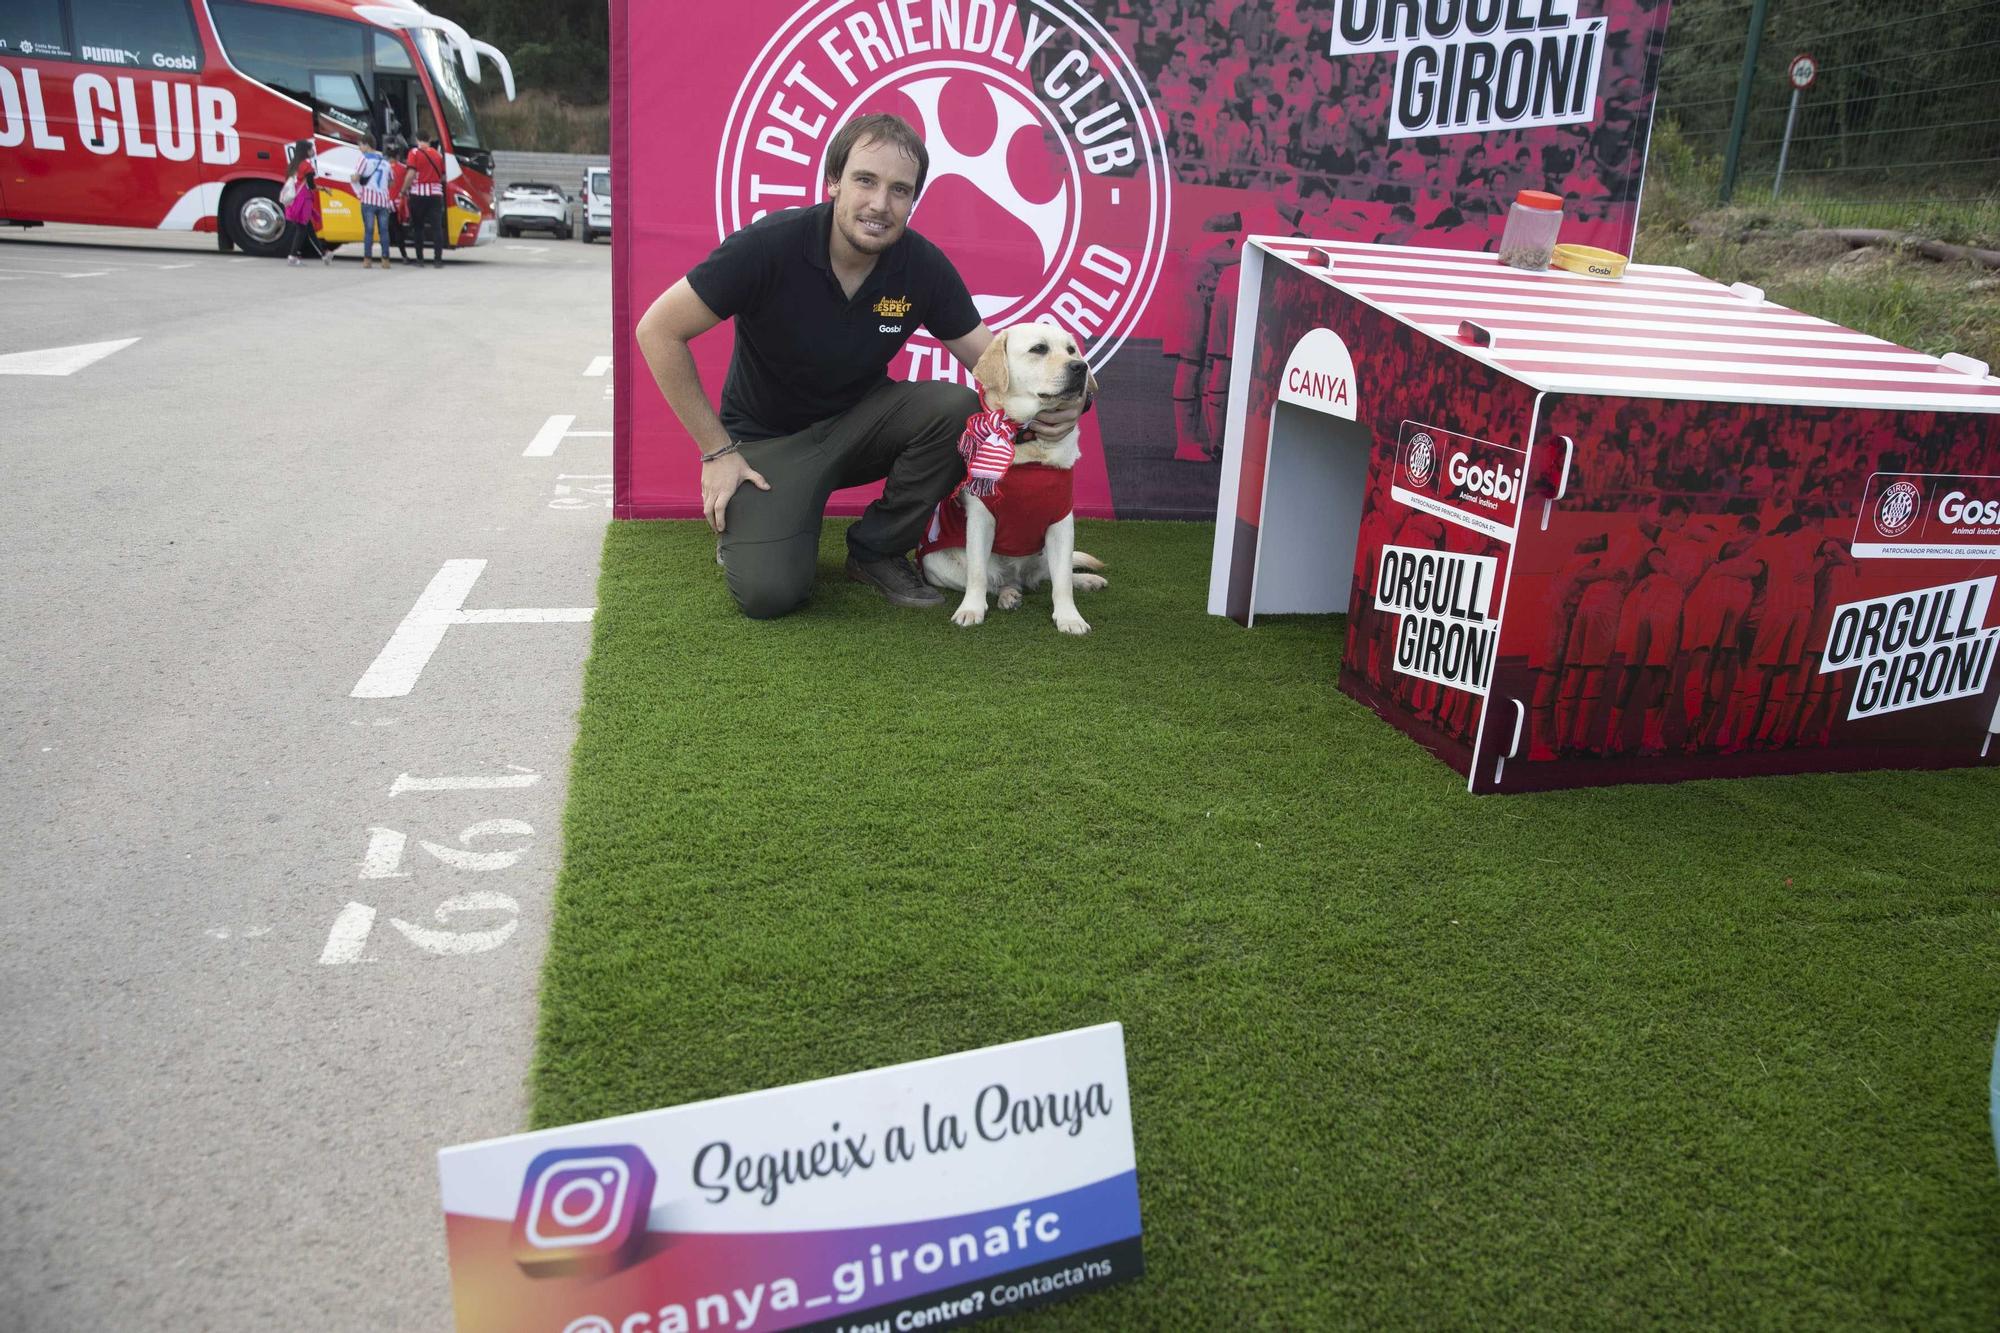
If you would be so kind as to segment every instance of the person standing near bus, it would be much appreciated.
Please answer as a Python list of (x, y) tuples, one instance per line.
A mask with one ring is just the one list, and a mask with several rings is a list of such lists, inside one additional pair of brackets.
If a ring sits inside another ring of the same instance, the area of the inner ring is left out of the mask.
[(392, 213), (390, 189), (392, 173), (387, 158), (377, 150), (375, 138), (371, 135), (366, 138), (367, 149), (355, 171), (354, 182), (363, 217), (363, 268), (373, 267), (372, 249), (377, 242), (382, 247), (382, 268), (389, 269), (389, 223)]
[(417, 234), (417, 264), (421, 267), (426, 234), (433, 237), (434, 266), (442, 267), (445, 220), (444, 190), (446, 166), (440, 140), (434, 137), (425, 144), (413, 149), (408, 158), (408, 174), (405, 179), (404, 189), (409, 198), (411, 219)]
[(290, 233), (288, 266), (298, 266), (304, 262), (302, 256), (317, 251), (324, 264), (330, 265), (330, 252), (318, 244), (316, 233), (321, 221), (316, 175), (312, 156), (303, 156), (299, 161), (289, 185), (293, 197), (285, 204), (284, 213)]
[(410, 141), (399, 136), (388, 143), (388, 169), (391, 175), (387, 190), (394, 209), (388, 221), (388, 231), (406, 267), (410, 262), (410, 198), (403, 190), (410, 179)]

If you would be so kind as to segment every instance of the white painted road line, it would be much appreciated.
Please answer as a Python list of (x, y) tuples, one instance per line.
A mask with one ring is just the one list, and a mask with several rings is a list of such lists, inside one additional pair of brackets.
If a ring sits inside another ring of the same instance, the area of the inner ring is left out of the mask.
[(376, 914), (376, 909), (363, 904), (350, 902), (337, 917), (319, 961), (323, 964), (334, 965), (358, 962), (361, 957)]
[(72, 279), (70, 278), (92, 278), (108, 276), (108, 271), (67, 272), (58, 272), (46, 270), (15, 268), (10, 267), (3, 271), (26, 276)]
[(551, 457), (565, 438), (610, 438), (611, 431), (572, 429), (575, 418), (574, 414), (551, 415), (537, 432), (523, 453), (522, 457)]
[(551, 415), (536, 433), (524, 452), (524, 457), (548, 457), (554, 454), (563, 437), (575, 420), (575, 415)]
[(26, 253), (24, 248), (9, 251), (2, 256), (8, 264), (41, 264), (73, 269), (81, 262), (94, 270), (99, 269), (110, 271), (156, 269), (164, 266), (150, 263), (128, 263), (106, 260), (98, 256), (75, 252), (53, 252), (46, 255)]
[(468, 624), (572, 623), (591, 620), (594, 614), (592, 608), (509, 608), (461, 611), (454, 618), (454, 623)]
[[(123, 257), (117, 259), (107, 258), (105, 248), (92, 246), (58, 246), (40, 242), (14, 244), (0, 243), (0, 259), (8, 263), (41, 264), (75, 268), (80, 264), (96, 269), (135, 271), (193, 267), (195, 261), (168, 264), (138, 259), (125, 250)], [(187, 252), (157, 249), (156, 253), (169, 254)]]
[(0, 375), (69, 376), (139, 341), (135, 338), (43, 349), (0, 355)]
[(409, 695), (429, 660), (453, 625), (484, 623), (571, 623), (591, 621), (595, 608), (520, 608), (478, 611), (462, 611), (462, 604), (488, 563), (483, 559), (458, 559), (445, 562), (351, 692), (353, 698), (391, 698)]
[[(420, 839), (423, 849), (441, 862), (456, 869), (472, 871), (490, 871), (511, 868), (528, 851), (529, 845), (490, 851), (479, 851), (464, 847), (451, 847)], [(479, 821), (469, 826), (458, 835), (459, 843), (464, 844), (477, 837), (499, 836), (529, 838), (533, 833), (532, 826), (521, 820), (500, 818)]]
[(612, 356), (596, 356), (589, 363), (583, 374), (587, 377), (601, 377), (607, 374), (612, 368)]
[(411, 872), (399, 869), (407, 836), (398, 830), (381, 827), (369, 827), (370, 841), (359, 876), (363, 879), (407, 878)]
[(540, 773), (509, 764), (515, 772), (507, 775), (467, 776), (455, 776), (435, 778), (417, 778), (407, 773), (399, 774), (392, 784), (388, 794), (391, 798), (406, 792), (425, 792), (504, 789), (532, 786), (540, 780)]
[(435, 954), (450, 956), (484, 952), (499, 947), (515, 932), (519, 924), (519, 903), (509, 895), (493, 891), (480, 890), (448, 898), (435, 909), (434, 918), (442, 925), (448, 925), (454, 913), (506, 911), (510, 917), (503, 925), (489, 930), (465, 932), (428, 929), (392, 917), (391, 923), (410, 943)]

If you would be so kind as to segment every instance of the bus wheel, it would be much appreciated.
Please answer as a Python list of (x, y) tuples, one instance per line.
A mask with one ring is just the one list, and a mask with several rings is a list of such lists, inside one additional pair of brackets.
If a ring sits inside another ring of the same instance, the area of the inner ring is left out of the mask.
[(286, 224), (275, 184), (263, 181), (248, 181), (235, 184), (225, 194), (220, 221), (228, 236), (238, 249), (249, 255), (275, 258), (284, 254)]

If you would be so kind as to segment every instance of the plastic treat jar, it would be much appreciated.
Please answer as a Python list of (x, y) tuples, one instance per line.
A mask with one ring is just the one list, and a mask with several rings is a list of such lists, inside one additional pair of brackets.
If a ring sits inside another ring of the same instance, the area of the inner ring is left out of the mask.
[(1539, 271), (1549, 268), (1563, 216), (1561, 197), (1544, 191), (1521, 190), (1510, 207), (1501, 239), (1498, 257), (1503, 264), (1522, 269)]

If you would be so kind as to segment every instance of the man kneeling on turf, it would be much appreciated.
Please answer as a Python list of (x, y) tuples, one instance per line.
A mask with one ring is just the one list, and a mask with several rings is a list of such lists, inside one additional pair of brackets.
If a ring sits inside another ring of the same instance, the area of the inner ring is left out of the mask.
[[(928, 155), (920, 136), (897, 116), (871, 114), (846, 123), (829, 145), (824, 203), (776, 212), (736, 232), (655, 301), (637, 325), (637, 341), (666, 400), (701, 451), (703, 514), (716, 532), (731, 594), (746, 616), (769, 619), (797, 609), (811, 593), (824, 506), (835, 489), (883, 479), (886, 488), (848, 532), (848, 578), (874, 585), (896, 606), (938, 606), (944, 594), (926, 584), (908, 558), (932, 511), (966, 474), (956, 443), (978, 404), (974, 391), (954, 384), (891, 382), (885, 370), (919, 323), (969, 369), (993, 338), (948, 258), (906, 224), (928, 172)], [(718, 415), (710, 406), (687, 346), (692, 339), (733, 317), (736, 340)], [(1080, 414), (1074, 409), (1047, 412), (1034, 426), (1059, 436)]]

